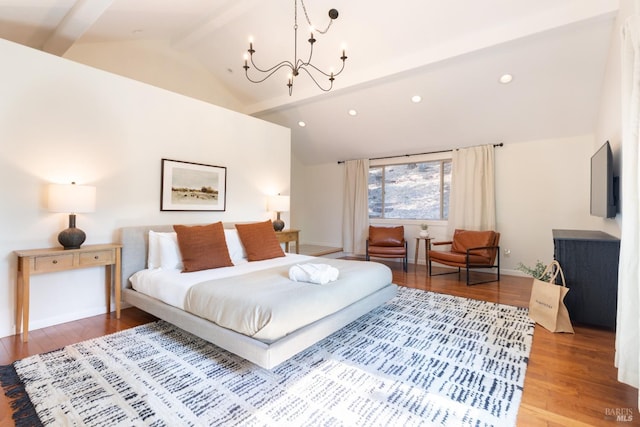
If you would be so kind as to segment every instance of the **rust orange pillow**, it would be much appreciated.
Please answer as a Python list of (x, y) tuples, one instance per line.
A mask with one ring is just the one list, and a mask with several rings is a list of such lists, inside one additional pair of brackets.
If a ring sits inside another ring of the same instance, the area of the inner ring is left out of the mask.
[(187, 226), (183, 225), (174, 225), (181, 254), (183, 263), (183, 272), (190, 272), (223, 267), (229, 266), (233, 266), (226, 243), (223, 226), (221, 222), (217, 222), (209, 225)]
[(284, 257), (285, 255), (275, 233), (271, 220), (267, 220), (269, 221), (247, 224), (236, 224), (236, 228), (241, 241), (246, 251), (248, 260), (251, 261), (257, 261), (280, 257)]

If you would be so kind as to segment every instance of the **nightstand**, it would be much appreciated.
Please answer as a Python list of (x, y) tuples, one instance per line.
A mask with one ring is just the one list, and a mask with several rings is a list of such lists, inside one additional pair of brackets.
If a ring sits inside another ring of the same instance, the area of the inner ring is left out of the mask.
[(285, 252), (289, 252), (289, 242), (295, 242), (296, 250), (296, 254), (299, 254), (299, 230), (284, 230), (276, 232), (279, 243), (285, 243)]
[(86, 245), (79, 249), (65, 250), (61, 247), (44, 249), (24, 250), (13, 251), (18, 257), (17, 280), (16, 315), (15, 319), (16, 327), (16, 334), (22, 333), (22, 342), (28, 342), (29, 320), (30, 282), (31, 275), (63, 271), (100, 266), (105, 266), (105, 285), (107, 313), (110, 313), (111, 301), (111, 287), (113, 283), (114, 289), (116, 312), (116, 318), (120, 319), (121, 271), (121, 244), (103, 244), (101, 245)]

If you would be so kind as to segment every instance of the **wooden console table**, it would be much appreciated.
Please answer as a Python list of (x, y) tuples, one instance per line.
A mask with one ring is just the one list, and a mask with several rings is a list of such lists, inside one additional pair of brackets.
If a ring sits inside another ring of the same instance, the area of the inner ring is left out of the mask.
[(276, 232), (276, 235), (278, 239), (279, 243), (285, 243), (285, 252), (289, 252), (289, 242), (295, 242), (296, 248), (296, 254), (300, 253), (299, 252), (299, 230), (294, 230), (288, 229), (290, 230), (284, 230)]
[(79, 249), (65, 250), (61, 247), (55, 248), (13, 251), (18, 257), (17, 280), (16, 315), (15, 319), (16, 327), (16, 334), (22, 333), (22, 342), (28, 342), (29, 320), (30, 282), (31, 275), (100, 266), (105, 266), (105, 285), (107, 313), (111, 310), (111, 287), (113, 282), (116, 310), (116, 318), (120, 319), (121, 271), (121, 244), (104, 244), (100, 245), (86, 245)]

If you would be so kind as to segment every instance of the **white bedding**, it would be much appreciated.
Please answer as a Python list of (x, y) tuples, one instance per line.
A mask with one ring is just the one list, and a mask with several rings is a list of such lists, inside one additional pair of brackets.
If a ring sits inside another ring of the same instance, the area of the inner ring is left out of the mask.
[[(301, 255), (287, 254), (286, 257), (254, 262), (246, 262), (235, 266), (183, 274), (178, 270), (157, 269), (140, 271), (132, 276), (131, 281), (134, 289), (174, 306), (207, 319), (221, 326), (268, 343), (272, 342), (300, 328), (332, 314), (389, 285), (392, 279), (391, 271), (385, 265), (370, 262), (322, 259), (322, 262), (336, 267), (341, 272), (338, 280), (322, 285), (289, 280), (288, 273), (290, 266), (307, 262), (319, 262), (317, 258)], [(197, 290), (202, 292), (196, 299), (192, 293)]]
[(286, 256), (267, 260), (249, 262), (245, 259), (241, 261), (235, 261), (233, 266), (187, 273), (182, 273), (180, 269), (163, 269), (159, 268), (142, 270), (137, 272), (130, 278), (133, 289), (160, 300), (165, 303), (184, 310), (185, 306), (185, 297), (190, 287), (201, 282), (230, 277), (278, 266), (310, 261), (316, 258), (310, 256), (286, 253)]

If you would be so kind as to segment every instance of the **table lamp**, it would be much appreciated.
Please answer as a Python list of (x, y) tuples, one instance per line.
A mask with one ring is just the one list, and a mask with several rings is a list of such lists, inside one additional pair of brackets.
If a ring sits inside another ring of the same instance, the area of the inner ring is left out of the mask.
[(275, 196), (269, 196), (268, 201), (268, 205), (267, 209), (270, 211), (275, 211), (277, 214), (277, 219), (273, 222), (273, 226), (275, 231), (281, 231), (284, 227), (285, 223), (280, 218), (281, 212), (285, 212), (289, 211), (290, 207), (290, 196), (273, 195)]
[(48, 194), (48, 209), (52, 212), (62, 212), (69, 213), (69, 227), (59, 233), (58, 240), (65, 250), (70, 249), (79, 249), (86, 237), (85, 232), (76, 227), (76, 213), (95, 212), (96, 192), (95, 186), (76, 185), (74, 181), (71, 184), (50, 184)]

